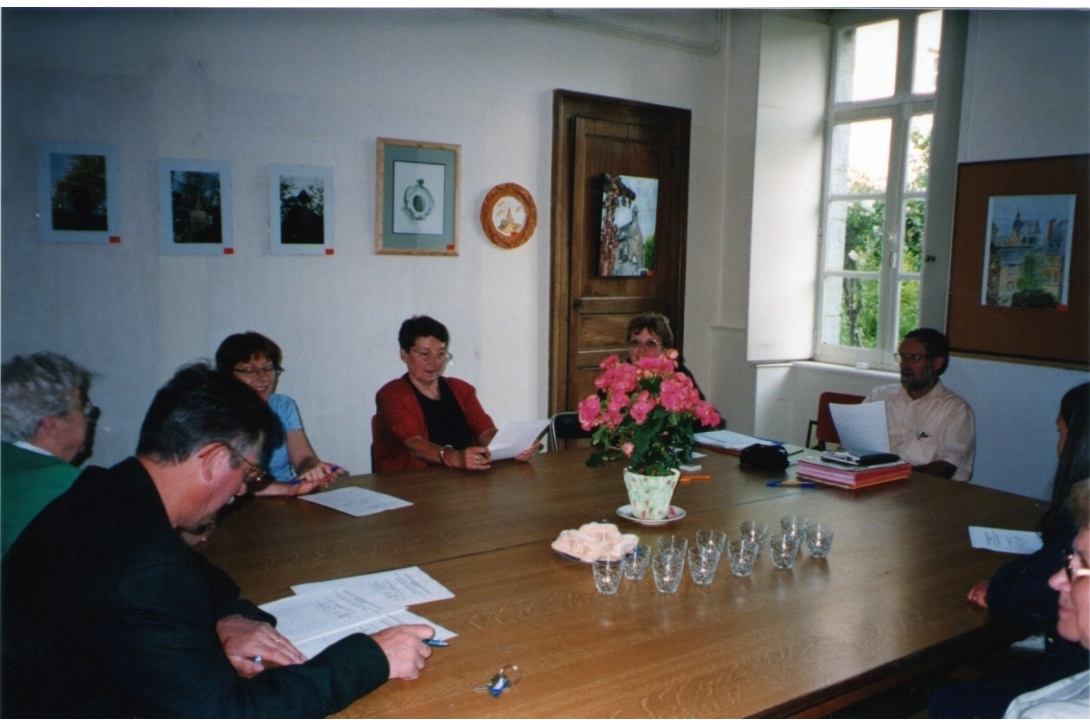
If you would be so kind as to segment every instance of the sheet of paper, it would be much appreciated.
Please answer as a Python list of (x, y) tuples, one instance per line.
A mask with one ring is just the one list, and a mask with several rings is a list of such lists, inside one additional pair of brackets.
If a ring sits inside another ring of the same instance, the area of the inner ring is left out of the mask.
[(843, 449), (854, 450), (867, 450), (879, 452), (890, 452), (890, 447), (885, 407), (885, 402), (879, 401), (860, 404), (830, 404), (830, 411)]
[(413, 505), (412, 503), (392, 496), (358, 487), (345, 487), (337, 489), (313, 493), (298, 498), (331, 508), (357, 517)]
[(347, 588), (314, 591), (281, 599), (261, 606), (261, 608), (277, 617), (277, 629), (290, 639), (297, 646), (309, 640), (353, 628), (364, 622), (402, 610), (405, 606), (370, 600), (357, 590)]
[(420, 603), (453, 598), (453, 593), (417, 566), (413, 566), (394, 570), (360, 575), (326, 581), (301, 584), (293, 586), (292, 590), (298, 594), (340, 588), (351, 588), (356, 591), (368, 594), (371, 599), (383, 601), (389, 605), (405, 607)]
[(500, 460), (512, 458), (529, 448), (540, 439), (542, 435), (549, 426), (549, 419), (517, 422), (504, 422), (499, 426), (496, 434), (488, 446), (494, 460)]
[[(310, 659), (329, 646), (354, 633), (373, 634), (385, 628), (402, 624), (424, 624), (432, 626), (435, 631), (434, 638), (447, 640), (456, 637), (456, 633), (423, 617), (406, 610), (394, 612), (329, 634), (311, 638), (301, 642), (292, 639), (292, 643)], [(291, 636), (281, 629), (283, 633), (291, 640)]]
[(771, 440), (757, 438), (727, 430), (716, 430), (709, 432), (695, 433), (694, 438), (696, 443), (733, 451), (740, 451), (753, 444), (779, 444)]
[(973, 526), (969, 526), (969, 533), (971, 544), (974, 548), (991, 550), (1004, 553), (1021, 554), (1031, 554), (1042, 548), (1042, 539), (1038, 533), (1029, 531), (1021, 531)]

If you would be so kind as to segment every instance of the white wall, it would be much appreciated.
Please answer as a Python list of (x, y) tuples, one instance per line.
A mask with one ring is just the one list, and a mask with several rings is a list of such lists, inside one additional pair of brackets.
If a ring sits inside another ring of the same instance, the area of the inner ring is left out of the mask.
[[(100, 372), (91, 396), (103, 410), (93, 464), (109, 464), (134, 451), (140, 421), (154, 391), (180, 364), (211, 355), (225, 334), (250, 329), (270, 335), (286, 351), (281, 391), (296, 398), (318, 454), (355, 472), (368, 471), (373, 392), (405, 370), (397, 355), (396, 328), (409, 315), (428, 312), (449, 325), (455, 359), (448, 372), (477, 384), (483, 404), (496, 420), (546, 417), (547, 386), (552, 93), (560, 88), (688, 108), (693, 112), (689, 247), (690, 311), (717, 309), (724, 221), (713, 215), (726, 195), (724, 176), (725, 56), (485, 11), (297, 10), (113, 10), (35, 11), (6, 9), (3, 14), (2, 285), (2, 356), (52, 348)], [(460, 254), (457, 258), (374, 255), (375, 143), (379, 136), (462, 145)], [(102, 142), (119, 147), (122, 243), (109, 246), (39, 243), (35, 224), (33, 144), (38, 140)], [(157, 159), (167, 157), (227, 160), (233, 173), (235, 256), (211, 258), (163, 257), (158, 253)], [(267, 169), (282, 162), (335, 168), (334, 257), (273, 257), (268, 251)], [(477, 222), (484, 195), (494, 184), (516, 181), (536, 197), (539, 225), (531, 241), (513, 252), (489, 244)], [(706, 337), (713, 321), (691, 317), (687, 330)]]

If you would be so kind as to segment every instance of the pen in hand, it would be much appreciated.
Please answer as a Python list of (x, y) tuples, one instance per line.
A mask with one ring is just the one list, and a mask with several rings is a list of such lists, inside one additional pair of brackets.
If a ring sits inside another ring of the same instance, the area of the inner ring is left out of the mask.
[(423, 643), (430, 647), (445, 647), (449, 645), (447, 641), (439, 639), (433, 638), (428, 639), (422, 639)]
[[(291, 485), (297, 485), (303, 483), (303, 477), (300, 476), (293, 479), (287, 484)], [(338, 472), (342, 470), (341, 466), (335, 465), (330, 469), (330, 474)]]

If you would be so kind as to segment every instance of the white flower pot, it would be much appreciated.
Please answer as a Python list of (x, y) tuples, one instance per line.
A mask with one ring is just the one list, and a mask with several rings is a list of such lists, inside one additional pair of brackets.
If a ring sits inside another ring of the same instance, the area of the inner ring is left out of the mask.
[(624, 469), (624, 479), (632, 509), (632, 515), (640, 519), (651, 520), (665, 520), (670, 506), (673, 492), (680, 476), (679, 469), (672, 469), (670, 475), (657, 476), (641, 474)]

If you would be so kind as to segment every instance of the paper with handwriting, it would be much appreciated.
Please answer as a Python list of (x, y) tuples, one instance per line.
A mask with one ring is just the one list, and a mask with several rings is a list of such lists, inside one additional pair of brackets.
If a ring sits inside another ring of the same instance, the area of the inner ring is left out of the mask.
[(973, 526), (969, 526), (969, 532), (971, 544), (974, 548), (992, 550), (998, 552), (1017, 554), (1031, 554), (1042, 548), (1042, 540), (1039, 534), (1031, 531), (1021, 531)]

